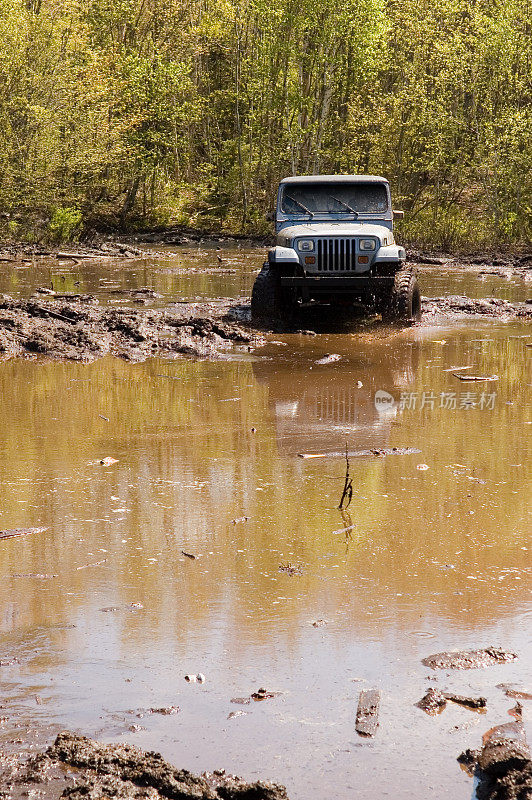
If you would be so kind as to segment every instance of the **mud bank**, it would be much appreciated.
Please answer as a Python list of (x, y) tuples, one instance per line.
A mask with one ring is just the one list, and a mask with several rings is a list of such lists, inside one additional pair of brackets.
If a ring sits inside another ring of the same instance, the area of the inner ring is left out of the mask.
[(407, 258), (408, 262), (421, 265), (439, 266), (468, 271), (478, 272), (479, 276), (486, 275), (498, 275), (504, 277), (517, 276), (527, 279), (532, 279), (532, 252), (524, 250), (516, 252), (500, 252), (484, 253), (480, 252), (456, 254), (440, 253), (434, 253), (407, 248)]
[(111, 354), (129, 361), (141, 361), (151, 356), (216, 358), (235, 343), (250, 347), (260, 341), (256, 333), (245, 329), (227, 315), (228, 304), (184, 304), (176, 309), (142, 309), (99, 307), (91, 297), (84, 298), (85, 302), (65, 300), (15, 300), (4, 296), (0, 301), (0, 358), (43, 355), (53, 358), (89, 362), (106, 355)]
[(422, 309), (424, 315), (439, 315), (445, 317), (455, 318), (471, 316), (477, 316), (507, 319), (511, 318), (532, 319), (532, 300), (524, 303), (515, 303), (499, 298), (490, 298), (474, 299), (463, 296), (450, 295), (445, 297), (427, 298), (422, 298)]
[(115, 258), (120, 259), (140, 257), (147, 254), (130, 242), (121, 242), (109, 240), (95, 240), (89, 243), (72, 243), (59, 246), (45, 246), (16, 242), (0, 243), (0, 261), (5, 263), (30, 262), (39, 258), (55, 258), (59, 260), (78, 260), (100, 258)]
[[(263, 343), (261, 332), (250, 326), (250, 305), (242, 299), (233, 303), (224, 299), (210, 302), (176, 304), (167, 309), (100, 307), (96, 298), (89, 295), (61, 295), (36, 297), (29, 300), (15, 299), (5, 295), (0, 297), (0, 358), (46, 356), (50, 358), (90, 362), (109, 354), (131, 361), (141, 361), (151, 356), (175, 357), (218, 358), (235, 344), (251, 349)], [(532, 303), (512, 303), (497, 298), (477, 299), (450, 296), (423, 299), (424, 322), (430, 322), (476, 316), (507, 320), (511, 318), (532, 319)], [(275, 326), (276, 331), (299, 332), (306, 327), (303, 314), (291, 327)], [(327, 312), (319, 311), (320, 332), (327, 326)]]
[(143, 751), (133, 746), (117, 744), (103, 745), (91, 739), (68, 732), (63, 732), (57, 736), (54, 744), (44, 752), (33, 756), (27, 761), (19, 757), (4, 757), (0, 762), (0, 796), (35, 796), (66, 797), (72, 800), (100, 800), (111, 797), (129, 800), (140, 798), (151, 800), (166, 798), (173, 800), (288, 800), (286, 789), (278, 784), (261, 781), (249, 783), (222, 770), (195, 775), (187, 770), (178, 769), (165, 761), (159, 753)]

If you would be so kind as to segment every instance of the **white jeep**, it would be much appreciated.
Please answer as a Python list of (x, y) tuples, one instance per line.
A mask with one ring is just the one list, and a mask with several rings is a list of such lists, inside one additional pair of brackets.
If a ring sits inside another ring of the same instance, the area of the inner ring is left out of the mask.
[(393, 211), (388, 180), (378, 176), (319, 175), (284, 178), (279, 185), (275, 218), (277, 245), (269, 251), (268, 257), (253, 286), (251, 306), (253, 319), (284, 320), (298, 307), (322, 303), (333, 307), (358, 306), (381, 314), (386, 320), (415, 321), (421, 317), (421, 299), (415, 270), (405, 267), (406, 255), (404, 248), (395, 244), (392, 219), (402, 216), (402, 212)]

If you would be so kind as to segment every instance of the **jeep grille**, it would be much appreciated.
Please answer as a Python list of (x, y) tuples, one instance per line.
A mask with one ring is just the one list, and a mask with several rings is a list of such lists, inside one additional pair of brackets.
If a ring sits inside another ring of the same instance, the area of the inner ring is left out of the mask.
[(366, 406), (360, 402), (360, 395), (355, 395), (352, 390), (338, 389), (328, 389), (324, 391), (318, 390), (314, 395), (310, 397), (305, 412), (309, 417), (326, 423), (338, 425), (354, 425), (362, 423), (367, 420), (368, 411)]
[(356, 240), (349, 238), (321, 238), (316, 240), (317, 266), (317, 270), (323, 272), (328, 272), (353, 271), (356, 269)]

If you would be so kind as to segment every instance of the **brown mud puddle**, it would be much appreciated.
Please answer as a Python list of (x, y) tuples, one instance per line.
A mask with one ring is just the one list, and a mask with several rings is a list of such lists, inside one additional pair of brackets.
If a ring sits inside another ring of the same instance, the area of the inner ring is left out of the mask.
[[(220, 320), (237, 336), (261, 337), (248, 323), (250, 286), (265, 254), (256, 249), (216, 251), (189, 247), (164, 258), (8, 266), (0, 271), (0, 291), (45, 310), (24, 322), (69, 331), (93, 325), (112, 352), (140, 359), (139, 364), (108, 356), (89, 363), (37, 357), (4, 359), (0, 364), (0, 531), (10, 536), (0, 539), (0, 747), (6, 754), (43, 751), (63, 729), (81, 732), (99, 741), (134, 745), (196, 775), (220, 766), (249, 780), (280, 781), (292, 800), (350, 800), (358, 796), (414, 800), (435, 796), (440, 786), (454, 800), (471, 798), (472, 782), (455, 761), (461, 750), (480, 746), (483, 731), (503, 721), (516, 701), (496, 687), (504, 683), (519, 692), (526, 726), (532, 673), (528, 654), (530, 623), (530, 503), (529, 318), (507, 315), (427, 314), (420, 325), (396, 329), (371, 319), (339, 323), (308, 313), (298, 331), (270, 332), (260, 349), (253, 339), (236, 344), (210, 328)], [(433, 264), (420, 274), (423, 294), (442, 298), (447, 291), (478, 300), (483, 292), (519, 305), (529, 297), (524, 283), (459, 274)], [(490, 645), (519, 657), (474, 669), (432, 669), (421, 662), (431, 654), (485, 650)], [(194, 357), (171, 360), (159, 341), (174, 340), (197, 319), (206, 320), (207, 335), (192, 335)], [(355, 728), (361, 693), (380, 692), (378, 725), (373, 736), (361, 738)], [(414, 704), (431, 687), (451, 697), (443, 714), (430, 716)], [(346, 442), (354, 495), (347, 511), (338, 511), (346, 469)], [(55, 781), (13, 790), (54, 793)], [(97, 298), (99, 303), (64, 300), (71, 293)], [(463, 704), (483, 698), (487, 704), (476, 712)], [(48, 287), (58, 295), (32, 297), (38, 287)], [(166, 314), (180, 324), (161, 331)], [(197, 343), (212, 340), (203, 359)], [(134, 338), (147, 325), (147, 340)]]

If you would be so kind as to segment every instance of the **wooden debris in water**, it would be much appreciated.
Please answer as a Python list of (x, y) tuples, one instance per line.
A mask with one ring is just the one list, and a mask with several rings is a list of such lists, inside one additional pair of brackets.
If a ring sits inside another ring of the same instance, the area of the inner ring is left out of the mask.
[(4, 530), (0, 530), (0, 539), (7, 539), (22, 536), (26, 536), (32, 534), (42, 533), (48, 530), (48, 527), (34, 527), (30, 528), (10, 529)]
[(11, 576), (14, 578), (32, 578), (44, 580), (57, 578), (59, 574), (35, 573), (15, 573)]
[(374, 689), (361, 691), (357, 710), (355, 727), (358, 734), (365, 737), (374, 737), (378, 726), (378, 718), (380, 702), (380, 692)]
[[(348, 458), (363, 457), (377, 457), (391, 455), (409, 455), (422, 453), (420, 449), (411, 447), (401, 448), (394, 447), (392, 448), (379, 448), (351, 451), (347, 452)], [(347, 456), (345, 451), (330, 451), (332, 452), (310, 453), (297, 453), (298, 457), (305, 459), (322, 458), (337, 458)]]
[(447, 701), (469, 708), (469, 709), (482, 711), (486, 708), (487, 702), (486, 698), (482, 697), (469, 697), (441, 691), (431, 687), (422, 699), (415, 704), (415, 705), (423, 710), (430, 715), (435, 715), (441, 713), (446, 707)]
[(89, 253), (79, 253), (59, 252), (55, 254), (56, 259), (61, 260), (73, 260), (75, 261), (79, 259), (91, 259), (102, 258), (109, 257), (101, 254), (97, 255)]
[(498, 375), (484, 376), (480, 376), (468, 374), (464, 375), (457, 373), (453, 372), (452, 375), (462, 381), (494, 381), (498, 380)]
[(86, 564), (79, 566), (76, 568), (78, 571), (86, 568), (99, 566), (102, 565), (107, 562), (107, 559), (103, 559), (103, 560), (96, 562)]
[(338, 534), (347, 533), (354, 529), (355, 525), (353, 524), (341, 529), (334, 530), (332, 533), (334, 534)]
[(487, 705), (487, 701), (485, 697), (469, 697), (447, 692), (443, 692), (444, 698), (449, 701), (466, 707), (475, 710), (480, 710), (485, 709)]

